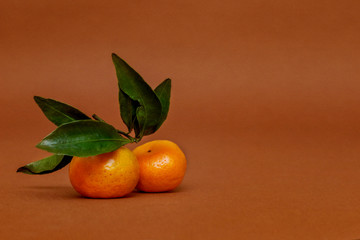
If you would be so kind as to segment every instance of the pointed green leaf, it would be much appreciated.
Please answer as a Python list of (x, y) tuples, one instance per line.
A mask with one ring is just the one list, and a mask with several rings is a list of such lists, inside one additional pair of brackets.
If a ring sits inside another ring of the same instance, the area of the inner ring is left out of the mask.
[(140, 126), (144, 126), (146, 123), (146, 115), (145, 111), (144, 106), (139, 106), (136, 110), (136, 118), (135, 133), (136, 137), (141, 140), (142, 136), (146, 135), (145, 132), (145, 128)]
[(72, 157), (73, 156), (59, 155), (53, 155), (31, 163), (17, 169), (17, 172), (20, 172), (33, 175), (34, 174), (47, 174), (59, 170), (67, 165), (71, 161)]
[[(134, 69), (133, 69), (123, 60), (115, 54), (113, 52), (112, 56), (113, 62), (115, 66), (118, 82), (119, 90), (126, 94), (130, 99), (139, 103), (142, 108), (139, 111), (139, 106), (135, 111), (139, 126), (138, 133), (136, 137), (140, 138), (144, 135), (149, 135), (155, 131), (158, 123), (158, 120), (161, 116), (161, 105), (160, 101), (154, 92), (151, 88)], [(132, 121), (130, 117), (134, 113), (134, 109), (130, 108), (131, 101), (128, 101), (127, 106), (123, 109), (131, 109), (131, 113), (124, 113), (122, 117), (126, 115), (125, 120), (123, 120), (126, 124)], [(122, 93), (120, 92), (119, 100), (120, 104), (126, 101), (122, 97)], [(133, 126), (129, 123), (128, 128), (130, 128)]]
[(114, 127), (106, 123), (98, 121), (88, 120), (80, 120), (64, 124), (60, 126), (54, 131), (42, 140), (37, 146), (39, 148), (53, 153), (74, 156), (84, 157), (91, 156), (113, 151), (126, 144), (131, 142), (131, 141), (119, 135)]
[(139, 105), (139, 103), (138, 102), (133, 100), (125, 93), (120, 89), (119, 90), (119, 95), (120, 111), (121, 117), (123, 121), (126, 125), (129, 133), (133, 130), (136, 118), (136, 110)]
[(41, 109), (47, 118), (56, 125), (58, 126), (62, 124), (78, 120), (91, 119), (83, 113), (77, 109), (71, 106), (61, 102), (52, 99), (48, 99), (37, 96), (33, 96), (35, 101)]
[(161, 102), (162, 108), (161, 116), (158, 121), (157, 129), (159, 129), (163, 122), (166, 120), (169, 109), (170, 101), (171, 83), (171, 79), (166, 79), (157, 87), (156, 87), (154, 91), (157, 96)]

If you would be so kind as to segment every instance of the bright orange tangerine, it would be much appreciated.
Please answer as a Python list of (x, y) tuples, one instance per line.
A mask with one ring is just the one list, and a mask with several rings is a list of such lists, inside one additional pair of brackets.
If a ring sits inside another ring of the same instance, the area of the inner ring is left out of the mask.
[(77, 192), (86, 197), (95, 198), (116, 198), (124, 196), (133, 191), (138, 182), (139, 176), (139, 165), (135, 155), (128, 148), (122, 147), (112, 152), (89, 157), (74, 157), (70, 164), (69, 173), (69, 177), (72, 185)]
[(166, 140), (156, 140), (144, 144), (134, 149), (133, 152), (136, 156), (139, 162), (140, 168), (140, 178), (136, 188), (141, 191), (148, 192), (161, 192), (173, 190), (175, 188), (181, 183), (184, 177), (186, 169), (186, 157), (179, 147), (173, 142)]

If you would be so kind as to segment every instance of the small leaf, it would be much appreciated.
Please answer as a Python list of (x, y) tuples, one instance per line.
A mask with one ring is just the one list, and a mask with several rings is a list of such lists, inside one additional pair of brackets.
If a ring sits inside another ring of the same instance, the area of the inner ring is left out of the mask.
[(120, 89), (119, 90), (119, 95), (120, 111), (121, 117), (123, 121), (126, 125), (128, 129), (129, 134), (130, 133), (134, 127), (135, 122), (136, 118), (136, 110), (139, 105), (139, 103), (138, 102), (133, 100), (125, 93)]
[[(123, 111), (127, 108), (128, 113), (124, 113), (121, 115), (125, 123), (130, 130), (134, 126), (130, 124), (133, 120), (133, 113), (136, 112), (136, 116), (138, 121), (139, 126), (138, 133), (136, 137), (141, 139), (142, 135), (148, 135), (156, 131), (158, 120), (161, 116), (161, 105), (160, 101), (154, 92), (151, 88), (134, 69), (133, 69), (123, 60), (115, 54), (113, 52), (112, 57), (115, 67), (118, 80), (118, 84), (120, 93), (119, 98), (119, 103), (128, 105), (119, 110)], [(130, 107), (131, 101), (127, 101), (127, 102), (123, 99), (122, 92), (126, 94), (130, 99), (139, 103), (139, 107), (135, 109)], [(143, 108), (139, 110), (140, 106)]]
[(131, 142), (131, 141), (119, 135), (114, 127), (106, 123), (98, 121), (88, 120), (80, 120), (64, 124), (60, 126), (54, 131), (42, 140), (37, 146), (39, 148), (53, 153), (74, 156), (84, 157), (91, 156), (113, 151), (126, 144)]
[(48, 99), (37, 96), (34, 96), (34, 99), (45, 115), (48, 119), (56, 125), (58, 126), (62, 124), (78, 120), (91, 119), (83, 113), (77, 109), (71, 106), (61, 102), (52, 99)]
[(24, 166), (17, 169), (17, 172), (20, 172), (33, 175), (34, 174), (46, 174), (54, 172), (61, 169), (71, 162), (72, 158), (72, 156), (60, 155), (53, 155), (48, 157), (28, 164)]
[(144, 106), (141, 106), (136, 109), (136, 115), (135, 130), (135, 134), (138, 139), (141, 140), (142, 136), (144, 136), (145, 128), (140, 126), (144, 126), (146, 122), (146, 114), (144, 108)]
[(171, 83), (171, 79), (166, 79), (157, 87), (156, 87), (154, 91), (161, 102), (162, 108), (161, 116), (158, 121), (157, 129), (159, 129), (163, 122), (166, 120), (169, 109), (170, 101)]

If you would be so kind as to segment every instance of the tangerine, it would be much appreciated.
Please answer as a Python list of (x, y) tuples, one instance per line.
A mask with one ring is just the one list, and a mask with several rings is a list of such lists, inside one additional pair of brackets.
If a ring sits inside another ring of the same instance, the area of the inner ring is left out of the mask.
[(161, 192), (173, 190), (175, 188), (181, 183), (184, 177), (186, 169), (186, 157), (177, 144), (167, 140), (155, 140), (136, 147), (133, 151), (138, 160), (140, 168), (140, 176), (139, 181), (136, 187), (139, 191), (148, 192)]
[(86, 157), (73, 157), (69, 169), (69, 176), (71, 183), (75, 190), (83, 196), (93, 198), (116, 198), (124, 196), (128, 194), (134, 190), (138, 182), (139, 176), (139, 165), (135, 155), (128, 148), (122, 147), (114, 151), (94, 156)]

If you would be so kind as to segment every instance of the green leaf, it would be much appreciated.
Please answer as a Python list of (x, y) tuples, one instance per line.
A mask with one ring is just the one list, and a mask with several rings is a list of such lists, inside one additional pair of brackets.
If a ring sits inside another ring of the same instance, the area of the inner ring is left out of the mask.
[(72, 156), (60, 155), (53, 155), (31, 163), (17, 169), (17, 172), (20, 172), (33, 175), (36, 174), (47, 174), (61, 169), (71, 162), (72, 158)]
[(166, 119), (168, 114), (170, 102), (171, 83), (171, 79), (166, 79), (157, 87), (156, 87), (154, 91), (161, 103), (162, 109), (161, 116), (158, 121), (157, 129), (159, 129), (162, 124)]
[[(158, 120), (161, 116), (161, 104), (159, 99), (151, 88), (134, 69), (133, 69), (123, 60), (115, 54), (113, 52), (112, 59), (115, 67), (118, 80), (118, 84), (120, 93), (119, 98), (119, 103), (127, 106), (121, 109), (121, 111), (125, 111), (125, 109), (131, 109), (128, 113), (124, 113), (121, 115), (129, 130), (134, 126), (128, 123), (134, 122), (133, 114), (135, 111), (139, 129), (135, 129), (137, 133), (136, 137), (141, 139), (143, 135), (148, 135), (156, 131), (156, 128), (158, 124)], [(134, 102), (124, 100), (121, 91), (127, 95), (132, 101), (138, 102), (140, 106), (134, 109), (130, 106)]]
[(126, 144), (131, 142), (131, 141), (119, 135), (114, 127), (104, 122), (89, 120), (79, 120), (73, 122), (64, 124), (60, 126), (54, 131), (42, 140), (37, 146), (39, 148), (53, 153), (74, 156), (84, 157), (91, 156), (113, 151)]
[(48, 99), (37, 96), (33, 96), (35, 101), (41, 109), (47, 118), (56, 125), (58, 126), (62, 124), (67, 123), (78, 120), (91, 119), (83, 113), (77, 109), (71, 106), (61, 102), (52, 99)]
[(126, 125), (129, 133), (133, 130), (136, 119), (136, 110), (139, 105), (139, 103), (138, 102), (133, 100), (125, 93), (120, 89), (119, 90), (119, 95), (120, 111), (121, 117), (123, 121)]

